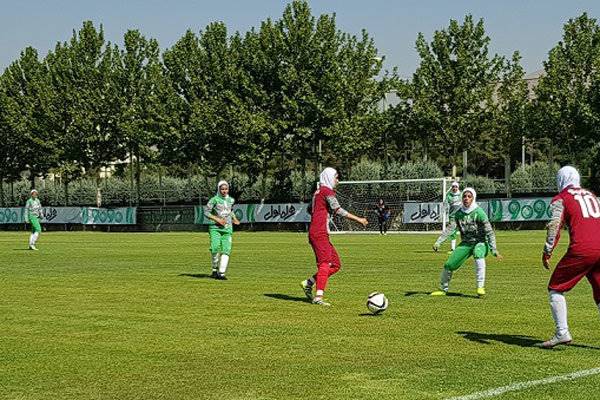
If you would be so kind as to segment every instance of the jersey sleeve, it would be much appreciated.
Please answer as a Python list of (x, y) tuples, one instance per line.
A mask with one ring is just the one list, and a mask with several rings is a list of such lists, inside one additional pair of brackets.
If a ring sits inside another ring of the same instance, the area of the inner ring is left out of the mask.
[(26, 201), (25, 208), (25, 213), (27, 221), (29, 221), (31, 218), (32, 213), (33, 209), (33, 203), (31, 199), (29, 199)]
[(546, 227), (547, 231), (546, 240), (544, 247), (544, 253), (547, 255), (551, 255), (554, 249), (557, 245), (559, 241), (560, 237), (560, 231), (564, 222), (564, 204), (563, 199), (559, 197), (554, 199), (551, 203), (550, 208), (551, 214), (551, 218)]
[(480, 214), (480, 223), (482, 223), (487, 243), (492, 251), (492, 254), (497, 255), (497, 247), (496, 242), (495, 233), (492, 226), (486, 213), (482, 210)]
[(327, 195), (326, 199), (328, 206), (334, 215), (338, 215), (344, 218), (347, 214), (348, 216), (348, 211), (347, 211), (340, 206), (339, 202), (335, 196), (336, 195)]
[(210, 199), (209, 200), (204, 208), (204, 212), (206, 216), (211, 215), (214, 208), (216, 202), (214, 198), (214, 197)]

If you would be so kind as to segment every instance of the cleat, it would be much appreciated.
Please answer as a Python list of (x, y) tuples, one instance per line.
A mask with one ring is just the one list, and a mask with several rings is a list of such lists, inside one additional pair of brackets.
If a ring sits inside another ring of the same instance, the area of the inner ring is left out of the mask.
[(210, 276), (211, 278), (216, 279), (218, 278), (218, 272), (215, 270), (213, 270)]
[(479, 297), (482, 297), (486, 295), (486, 293), (485, 288), (481, 287), (482, 288), (477, 288), (476, 292)]
[(312, 290), (312, 286), (308, 285), (308, 284), (307, 280), (305, 280), (301, 282), (301, 287), (305, 295), (309, 300), (313, 300)]
[(442, 290), (437, 290), (430, 293), (431, 296), (446, 296), (447, 294), (447, 292)]
[(571, 343), (572, 339), (572, 338), (569, 332), (568, 331), (562, 335), (556, 334), (550, 339), (540, 344), (539, 343), (539, 347), (549, 349), (561, 344), (567, 345)]
[(454, 250), (451, 250), (446, 253), (449, 255), (451, 255), (452, 254)]
[(322, 297), (316, 297), (312, 300), (312, 304), (314, 304), (328, 307), (332, 305), (331, 304), (327, 302), (324, 301)]
[(226, 276), (223, 274), (217, 273), (217, 277), (214, 279), (221, 280), (228, 280)]
[(38, 250), (35, 245), (30, 245), (29, 247), (29, 251), (30, 250), (38, 251)]

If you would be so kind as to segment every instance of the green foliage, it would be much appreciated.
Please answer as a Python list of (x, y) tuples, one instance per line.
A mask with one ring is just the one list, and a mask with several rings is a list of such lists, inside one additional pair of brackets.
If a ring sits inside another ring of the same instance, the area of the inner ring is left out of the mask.
[(535, 162), (534, 164), (525, 166), (525, 168), (519, 167), (512, 173), (510, 181), (512, 191), (517, 193), (538, 192), (556, 192), (556, 174), (559, 168), (557, 164), (550, 166), (544, 162)]
[(429, 161), (420, 161), (420, 162), (394, 163), (389, 168), (388, 179), (415, 179), (436, 178), (440, 178), (444, 176), (442, 171), (436, 163)]
[[(461, 21), (451, 20), (447, 28), (434, 32), (429, 42), (421, 32), (415, 41), (420, 63), (411, 80), (400, 81), (395, 70), (382, 72), (383, 59), (366, 30), (355, 36), (339, 29), (334, 14), (313, 15), (308, 1), (292, 0), (279, 18), (266, 20), (248, 32), (231, 34), (223, 22), (212, 22), (201, 32), (188, 31), (172, 46), (161, 54), (158, 42), (136, 30), (127, 30), (121, 47), (105, 41), (103, 28), (86, 20), (67, 42), (59, 42), (42, 61), (34, 48), (28, 47), (0, 76), (0, 176), (7, 184), (28, 176), (31, 181), (52, 171), (60, 174), (65, 185), (50, 196), (57, 201), (70, 201), (69, 182), (83, 176), (97, 182), (100, 168), (124, 160), (133, 164), (127, 176), (129, 189), (139, 190), (134, 203), (155, 189), (142, 193), (145, 184), (160, 188), (168, 183), (157, 181), (150, 172), (159, 168), (176, 171), (197, 193), (231, 167), (247, 178), (253, 198), (305, 198), (320, 165), (333, 165), (362, 179), (424, 178), (441, 176), (437, 167), (413, 166), (399, 161), (431, 160), (447, 172), (458, 163), (463, 150), (468, 150), (470, 174), (503, 177), (518, 157), (523, 135), (537, 160), (575, 162), (599, 181), (597, 138), (600, 132), (600, 30), (596, 20), (584, 13), (565, 24), (562, 40), (551, 50), (531, 103), (518, 51), (508, 59), (489, 53), (490, 40), (481, 21), (468, 15)], [(517, 174), (517, 188), (545, 189), (547, 177), (537, 173), (525, 180)], [(381, 169), (369, 171), (353, 165), (357, 159), (377, 160)], [(144, 184), (143, 170), (152, 175)], [(192, 182), (196, 174), (203, 175), (202, 181)]]
[(371, 161), (365, 159), (354, 165), (351, 169), (347, 180), (342, 176), (342, 180), (362, 181), (367, 180), (377, 180), (381, 179), (383, 167), (381, 163), (377, 161)]
[(567, 162), (580, 162), (582, 158), (581, 152), (586, 153), (584, 149), (589, 148), (597, 142), (597, 124), (600, 112), (597, 106), (598, 90), (600, 83), (598, 72), (598, 67), (600, 60), (600, 28), (595, 20), (585, 13), (565, 23), (562, 40), (549, 52), (548, 60), (544, 64), (544, 74), (535, 90), (536, 99), (533, 105), (532, 119), (537, 137), (550, 138), (561, 160)]
[(478, 194), (494, 194), (498, 192), (498, 186), (493, 179), (484, 176), (480, 176), (468, 175), (466, 179), (461, 180), (461, 185), (463, 189), (466, 187), (471, 187), (475, 189)]
[(481, 136), (485, 131), (485, 125), (492, 117), (488, 105), (492, 104), (493, 92), (503, 66), (503, 59), (497, 55), (490, 57), (487, 50), (491, 39), (485, 34), (483, 20), (475, 22), (471, 15), (467, 15), (462, 24), (452, 19), (448, 28), (434, 32), (432, 43), (427, 42), (421, 32), (416, 40), (416, 47), (421, 61), (413, 77), (411, 88), (412, 108), (418, 125), (422, 131), (421, 139), (424, 147), (440, 153), (453, 160), (452, 164), (456, 163), (458, 154), (466, 149), (472, 138)]

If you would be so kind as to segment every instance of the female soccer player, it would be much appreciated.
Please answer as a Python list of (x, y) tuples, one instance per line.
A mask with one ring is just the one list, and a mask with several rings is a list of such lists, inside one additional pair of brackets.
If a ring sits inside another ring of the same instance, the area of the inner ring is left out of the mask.
[(38, 198), (38, 193), (36, 189), (32, 189), (30, 194), (31, 194), (30, 198), (27, 200), (25, 208), (27, 221), (31, 224), (31, 234), (29, 240), (29, 250), (38, 250), (35, 245), (37, 241), (42, 230), (39, 220), (41, 216), (42, 207), (39, 199)]
[(476, 203), (476, 191), (472, 188), (465, 188), (462, 192), (462, 207), (450, 217), (449, 225), (436, 241), (432, 248), (437, 252), (442, 243), (458, 229), (461, 236), (461, 242), (449, 257), (444, 266), (440, 280), (440, 289), (431, 293), (434, 297), (446, 295), (453, 272), (459, 268), (471, 255), (475, 260), (476, 279), (477, 287), (476, 294), (481, 297), (485, 295), (485, 271), (486, 267), (485, 258), (490, 251), (495, 256), (501, 259), (501, 255), (497, 252), (495, 236), (487, 215)]
[(564, 293), (569, 291), (585, 276), (591, 284), (593, 298), (600, 312), (600, 235), (600, 204), (595, 194), (585, 189), (581, 188), (579, 172), (572, 166), (564, 166), (557, 172), (557, 183), (559, 194), (552, 199), (550, 208), (552, 213), (552, 217), (547, 226), (547, 234), (546, 241), (542, 254), (542, 263), (545, 269), (550, 269), (550, 259), (560, 237), (560, 230), (564, 224), (568, 227), (570, 242), (567, 252), (559, 262), (552, 273), (548, 287), (550, 307), (555, 324), (555, 335), (540, 345), (545, 348), (551, 348), (557, 345), (570, 343), (572, 339), (567, 322), (567, 305)]
[(232, 224), (239, 225), (240, 223), (233, 212), (232, 208), (235, 200), (229, 196), (229, 185), (226, 181), (220, 180), (217, 186), (217, 194), (209, 200), (205, 208), (205, 214), (210, 221), (208, 230), (210, 239), (210, 250), (212, 258), (212, 272), (211, 276), (216, 279), (225, 280), (227, 279), (225, 275), (228, 265), (232, 244), (232, 237), (233, 229)]
[[(300, 284), (307, 298), (315, 304), (326, 306), (331, 305), (323, 300), (324, 293), (329, 277), (337, 272), (342, 265), (336, 250), (329, 240), (328, 224), (330, 215), (337, 215), (357, 222), (365, 226), (369, 225), (366, 218), (356, 216), (341, 208), (334, 190), (338, 182), (338, 175), (335, 169), (329, 167), (324, 169), (320, 176), (320, 186), (313, 195), (311, 209), (311, 221), (309, 229), (309, 242), (315, 254), (317, 265), (317, 273)], [(316, 294), (313, 299), (312, 288), (316, 282)]]
[[(451, 189), (447, 192), (445, 200), (448, 215), (449, 220), (453, 214), (461, 208), (462, 202), (462, 196), (459, 187), (459, 183), (455, 180), (451, 185)], [(451, 249), (450, 253), (455, 250), (456, 246), (456, 238), (457, 234), (456, 232), (448, 238), (451, 240)]]
[(377, 212), (380, 234), (385, 236), (387, 233), (387, 222), (390, 217), (390, 211), (385, 202), (381, 197), (375, 206), (376, 214)]

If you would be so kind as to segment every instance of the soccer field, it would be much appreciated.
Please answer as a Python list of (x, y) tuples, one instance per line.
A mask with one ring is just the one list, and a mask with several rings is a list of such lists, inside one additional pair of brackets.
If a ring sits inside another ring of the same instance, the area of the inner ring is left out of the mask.
[[(502, 262), (488, 257), (487, 298), (474, 297), (475, 282), (472, 259), (455, 274), (450, 291), (456, 295), (439, 298), (426, 295), (436, 288), (446, 253), (430, 251), (435, 235), (340, 235), (331, 237), (343, 260), (342, 270), (330, 280), (326, 297), (334, 305), (329, 308), (312, 305), (305, 299), (298, 283), (315, 271), (313, 256), (305, 234), (283, 233), (236, 233), (227, 281), (211, 280), (207, 233), (44, 233), (39, 242), (40, 252), (26, 251), (28, 233), (0, 233), (0, 399), (410, 399), (485, 398), (485, 391), (508, 386), (508, 392), (487, 392), (499, 399), (598, 399), (600, 383), (600, 365), (600, 321), (587, 280), (579, 284), (567, 297), (573, 344), (546, 351), (532, 346), (553, 334), (546, 289), (549, 273), (541, 268), (540, 257), (544, 232), (498, 232), (498, 248), (505, 258)], [(391, 307), (381, 316), (370, 316), (365, 306), (367, 294), (375, 290), (386, 293)], [(563, 254), (568, 237), (564, 236), (553, 263)]]

